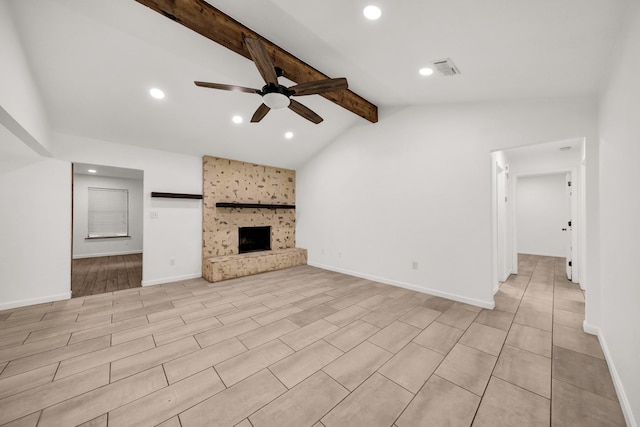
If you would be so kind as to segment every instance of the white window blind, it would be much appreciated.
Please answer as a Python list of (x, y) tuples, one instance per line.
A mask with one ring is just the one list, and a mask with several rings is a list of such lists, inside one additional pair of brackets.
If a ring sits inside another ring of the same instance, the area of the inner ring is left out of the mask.
[(128, 236), (128, 190), (124, 189), (114, 189), (98, 188), (88, 187), (88, 238), (109, 237)]

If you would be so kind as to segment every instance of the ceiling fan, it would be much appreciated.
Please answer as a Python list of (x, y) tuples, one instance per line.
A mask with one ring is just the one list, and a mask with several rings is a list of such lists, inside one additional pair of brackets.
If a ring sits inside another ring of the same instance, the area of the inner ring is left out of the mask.
[(288, 108), (308, 120), (316, 124), (321, 123), (324, 119), (307, 107), (290, 97), (295, 96), (302, 96), (322, 93), (346, 89), (348, 85), (346, 78), (333, 78), (301, 83), (288, 88), (279, 84), (278, 78), (282, 71), (274, 66), (266, 49), (260, 40), (246, 37), (244, 41), (249, 53), (266, 84), (262, 89), (256, 89), (232, 85), (194, 81), (195, 85), (202, 87), (239, 92), (254, 93), (262, 96), (262, 103), (251, 118), (251, 122), (260, 122), (271, 109), (277, 109)]

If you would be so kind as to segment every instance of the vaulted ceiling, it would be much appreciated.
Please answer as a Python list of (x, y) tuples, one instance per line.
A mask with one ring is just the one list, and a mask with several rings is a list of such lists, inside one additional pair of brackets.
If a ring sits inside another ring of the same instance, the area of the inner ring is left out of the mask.
[[(262, 88), (262, 79), (251, 61), (211, 41), (132, 0), (9, 0), (17, 27), (54, 131), (200, 156), (205, 154), (296, 168), (337, 137), (355, 126), (377, 126), (317, 95), (304, 97), (304, 103), (326, 119), (315, 126), (287, 109), (271, 113), (257, 125), (248, 122), (261, 100), (255, 95), (197, 88), (192, 81), (198, 80)], [(361, 14), (366, 1), (326, 0), (318, 3), (293, 0), (208, 0), (209, 3), (330, 77), (347, 77), (351, 90), (380, 107), (381, 120), (388, 107), (522, 98), (595, 95), (605, 76), (629, 0), (589, 0), (534, 1), (520, 0), (419, 0), (407, 1), (375, 0), (384, 13), (378, 21), (367, 21)], [(456, 77), (421, 77), (416, 70), (442, 58), (452, 58), (462, 73)], [(148, 96), (151, 87), (164, 89), (167, 98), (159, 101)], [(241, 115), (245, 121), (239, 125), (230, 121), (233, 115)], [(295, 134), (290, 141), (283, 136), (288, 130)], [(280, 78), (284, 85), (299, 83)]]

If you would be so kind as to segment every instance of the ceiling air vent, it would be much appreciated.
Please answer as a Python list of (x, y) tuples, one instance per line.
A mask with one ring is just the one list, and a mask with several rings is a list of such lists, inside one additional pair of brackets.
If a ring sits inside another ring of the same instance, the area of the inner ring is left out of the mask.
[(447, 58), (433, 62), (433, 64), (437, 69), (440, 73), (446, 76), (454, 76), (460, 74), (459, 70), (450, 58)]

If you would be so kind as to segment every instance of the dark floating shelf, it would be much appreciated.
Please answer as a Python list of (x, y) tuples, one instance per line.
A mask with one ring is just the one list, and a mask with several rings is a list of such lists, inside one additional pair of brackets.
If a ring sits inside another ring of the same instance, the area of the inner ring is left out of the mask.
[(203, 196), (199, 194), (172, 193), (160, 192), (151, 192), (151, 197), (158, 198), (164, 198), (187, 199), (203, 199)]
[(261, 204), (239, 203), (217, 202), (215, 207), (224, 208), (229, 208), (252, 209), (261, 208), (266, 209), (295, 209), (295, 205), (271, 204)]

